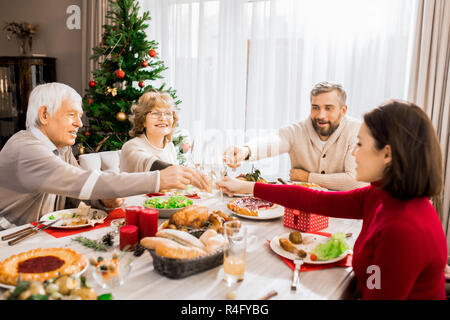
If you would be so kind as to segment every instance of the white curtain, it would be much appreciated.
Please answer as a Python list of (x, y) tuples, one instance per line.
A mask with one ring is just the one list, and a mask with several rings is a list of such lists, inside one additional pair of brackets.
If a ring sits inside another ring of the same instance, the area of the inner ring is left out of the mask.
[(218, 159), (225, 145), (235, 143), (236, 137), (242, 138), (245, 122), (245, 101), (247, 50), (247, 16), (243, 10), (246, 0), (225, 0), (213, 1), (199, 0), (193, 1), (171, 0), (143, 0), (140, 5), (143, 11), (149, 11), (152, 18), (149, 24), (148, 35), (150, 39), (155, 39), (160, 45), (158, 54), (168, 68), (164, 73), (163, 82), (175, 89), (180, 100), (180, 127), (188, 131), (195, 144), (194, 151), (202, 149)]
[[(152, 17), (148, 35), (160, 43), (160, 55), (168, 68), (164, 80), (176, 89), (181, 100), (181, 125), (194, 135), (215, 139), (221, 152), (230, 143), (242, 143), (249, 139), (269, 134), (281, 126), (307, 118), (310, 111), (309, 95), (313, 85), (322, 80), (330, 80), (342, 83), (348, 94), (348, 114), (357, 118), (389, 98), (406, 99), (407, 93), (412, 44), (417, 0), (264, 0), (141, 0), (142, 10), (149, 10)], [(284, 157), (258, 162), (258, 167), (271, 174), (283, 172), (287, 175), (289, 166), (288, 157)]]

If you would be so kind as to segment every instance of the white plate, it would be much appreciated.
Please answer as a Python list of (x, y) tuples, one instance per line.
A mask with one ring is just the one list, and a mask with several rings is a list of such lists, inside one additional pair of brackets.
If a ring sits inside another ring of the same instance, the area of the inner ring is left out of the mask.
[[(306, 233), (302, 233), (303, 237), (311, 241), (307, 244), (302, 244), (294, 245), (299, 249), (304, 249), (307, 253), (307, 257), (303, 259), (304, 263), (313, 264), (326, 264), (336, 262), (341, 260), (345, 258), (348, 254), (352, 252), (350, 249), (346, 250), (343, 254), (336, 258), (324, 261), (311, 261), (310, 256), (311, 252), (318, 244), (327, 242), (331, 238), (323, 236), (314, 234)], [(283, 233), (285, 234), (278, 235), (273, 238), (270, 243), (270, 246), (273, 251), (279, 255), (288, 259), (293, 260), (298, 256), (287, 251), (282, 248), (279, 243), (279, 238), (284, 238), (289, 239), (289, 233)]]
[(258, 212), (258, 216), (252, 216), (248, 215), (240, 214), (231, 210), (227, 207), (227, 214), (229, 215), (233, 214), (240, 217), (248, 219), (257, 220), (267, 220), (276, 219), (284, 216), (284, 207), (277, 205), (276, 207), (271, 209), (265, 210), (259, 210)]
[[(89, 263), (87, 259), (86, 262), (86, 266), (79, 272), (73, 275), (75, 276), (79, 276), (84, 273), (87, 269), (89, 265)], [(0, 282), (0, 288), (11, 289), (13, 289), (17, 286), (15, 286), (4, 284)]]
[[(80, 228), (89, 226), (93, 226), (98, 223), (103, 223), (103, 222), (107, 216), (107, 212), (97, 209), (91, 208), (90, 211), (91, 214), (100, 215), (104, 218), (97, 219), (93, 219), (92, 223), (88, 224), (72, 225), (67, 225), (63, 226), (62, 223), (66, 222), (70, 222), (71, 219), (61, 219), (61, 221), (57, 222), (51, 226), (51, 228), (72, 229)], [(67, 213), (72, 214), (78, 211), (77, 207), (72, 209), (66, 209), (49, 213), (41, 217), (40, 221), (53, 221), (60, 218)], [(55, 219), (49, 219), (52, 215)]]

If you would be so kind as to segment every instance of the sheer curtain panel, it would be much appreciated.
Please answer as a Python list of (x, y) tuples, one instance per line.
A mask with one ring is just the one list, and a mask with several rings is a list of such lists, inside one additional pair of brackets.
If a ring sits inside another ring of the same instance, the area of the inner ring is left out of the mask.
[(247, 58), (247, 16), (245, 12), (246, 1), (242, 0), (195, 1), (179, 0), (146, 0), (141, 2), (142, 11), (149, 11), (152, 18), (148, 32), (149, 37), (156, 40), (160, 45), (158, 54), (168, 68), (165, 72), (163, 81), (175, 89), (180, 100), (180, 127), (188, 130), (195, 143), (195, 148), (202, 148), (213, 154), (222, 153), (226, 144), (243, 142), (245, 115), (246, 68)]
[[(159, 53), (168, 68), (164, 81), (176, 89), (181, 100), (181, 126), (197, 137), (216, 142), (218, 153), (232, 143), (239, 143), (273, 133), (279, 127), (305, 119), (310, 113), (310, 90), (318, 81), (329, 80), (342, 83), (348, 94), (348, 114), (359, 119), (366, 112), (390, 98), (406, 99), (408, 83), (417, 0), (313, 0), (141, 0), (142, 10), (149, 10), (152, 17), (148, 35), (160, 43)], [(287, 155), (259, 162), (256, 166), (269, 174), (289, 171), (289, 161)]]

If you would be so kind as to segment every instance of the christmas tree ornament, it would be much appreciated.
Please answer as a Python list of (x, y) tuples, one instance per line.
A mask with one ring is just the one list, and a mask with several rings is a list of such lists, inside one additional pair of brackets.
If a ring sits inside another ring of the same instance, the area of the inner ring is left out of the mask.
[(142, 67), (148, 67), (148, 62), (144, 60), (142, 63)]
[(91, 135), (90, 131), (85, 131), (84, 135), (85, 133), (85, 136), (90, 136)]
[(111, 93), (112, 96), (116, 96), (117, 94), (117, 88), (110, 88), (108, 85), (107, 90), (105, 93), (105, 95), (107, 95)]
[(82, 144), (78, 144), (78, 152), (81, 156), (82, 155), (85, 153), (85, 149), (83, 145)]
[(123, 79), (125, 77), (125, 73), (122, 69), (118, 69), (116, 72), (116, 77), (119, 79)]
[(146, 87), (145, 86), (145, 83), (141, 81), (140, 81), (138, 85), (142, 88)]
[(118, 112), (116, 115), (116, 117), (117, 121), (122, 122), (126, 121), (127, 120), (127, 116), (124, 112), (120, 111), (122, 112)]
[(91, 99), (88, 99), (89, 104), (92, 105), (93, 103), (93, 99), (89, 98)]
[(153, 58), (156, 57), (157, 54), (155, 50), (154, 49), (150, 49), (148, 53), (149, 53), (149, 56)]
[(90, 81), (89, 84), (90, 89), (91, 88), (95, 88), (96, 86), (96, 82), (94, 81)]

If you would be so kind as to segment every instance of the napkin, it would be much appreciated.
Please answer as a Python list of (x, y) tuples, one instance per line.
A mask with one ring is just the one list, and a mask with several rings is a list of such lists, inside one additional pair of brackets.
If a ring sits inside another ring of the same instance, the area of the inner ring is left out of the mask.
[[(300, 271), (303, 272), (308, 271), (312, 271), (326, 269), (336, 267), (351, 267), (352, 265), (352, 255), (348, 254), (345, 258), (339, 261), (333, 263), (323, 264), (308, 264), (306, 263), (302, 264)], [(279, 255), (278, 255), (281, 259), (283, 261), (293, 270), (295, 269), (295, 265), (292, 260), (286, 258)], [(332, 237), (330, 233), (322, 232), (310, 232), (308, 233), (315, 234), (324, 236), (328, 237)], [(267, 240), (269, 244), (270, 244), (270, 240)]]
[[(51, 235), (56, 238), (60, 238), (92, 230), (110, 226), (110, 222), (115, 219), (125, 218), (125, 211), (121, 208), (117, 208), (109, 211), (108, 215), (105, 219), (103, 223), (99, 223), (92, 227), (90, 226), (80, 228), (70, 229), (49, 228), (44, 230), (43, 231)], [(34, 226), (39, 222), (32, 222), (31, 224)]]
[(166, 195), (164, 194), (166, 193), (147, 193), (146, 195), (149, 197), (162, 196)]

